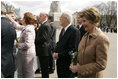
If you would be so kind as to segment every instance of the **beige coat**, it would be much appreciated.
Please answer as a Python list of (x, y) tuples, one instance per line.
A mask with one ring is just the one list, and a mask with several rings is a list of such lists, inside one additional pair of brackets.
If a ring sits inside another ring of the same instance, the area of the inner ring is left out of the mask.
[(98, 78), (103, 77), (102, 70), (104, 70), (106, 68), (107, 62), (108, 53), (109, 47), (109, 42), (108, 38), (100, 29), (96, 28), (96, 30), (92, 31), (94, 32), (90, 34), (86, 33), (83, 37), (79, 45), (78, 50), (78, 61), (80, 65), (78, 69), (78, 77), (80, 78), (84, 77), (85, 78)]

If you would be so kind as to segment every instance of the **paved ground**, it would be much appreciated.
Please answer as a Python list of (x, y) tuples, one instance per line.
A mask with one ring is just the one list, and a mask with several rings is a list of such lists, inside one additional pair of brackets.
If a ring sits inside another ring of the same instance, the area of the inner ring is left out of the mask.
[(104, 33), (109, 37), (110, 41), (110, 47), (108, 57), (108, 62), (107, 67), (104, 72), (104, 77), (107, 78), (117, 78), (117, 34), (115, 33)]
[[(106, 69), (104, 71), (104, 78), (117, 78), (117, 34), (115, 33), (105, 33), (109, 38), (110, 42), (110, 46), (108, 58), (108, 63)], [(57, 77), (56, 70), (55, 73), (50, 75), (51, 78), (56, 78)], [(57, 39), (58, 41), (58, 37), (60, 30), (57, 30)], [(39, 74), (34, 75), (37, 77), (41, 77), (41, 75)]]
[[(104, 78), (117, 78), (117, 34), (116, 33), (105, 33), (109, 37), (109, 40), (110, 40), (110, 49), (109, 49), (109, 55), (108, 55), (108, 64), (107, 64), (107, 68), (104, 70)], [(50, 78), (57, 78), (57, 74), (55, 69), (55, 71), (54, 74), (50, 74)], [(59, 32), (60, 32), (60, 30), (57, 30), (56, 40), (58, 41)], [(35, 74), (35, 77), (38, 78), (41, 77), (41, 74)], [(35, 69), (38, 68), (36, 67), (36, 64), (35, 64)], [(36, 63), (36, 62), (35, 63)]]

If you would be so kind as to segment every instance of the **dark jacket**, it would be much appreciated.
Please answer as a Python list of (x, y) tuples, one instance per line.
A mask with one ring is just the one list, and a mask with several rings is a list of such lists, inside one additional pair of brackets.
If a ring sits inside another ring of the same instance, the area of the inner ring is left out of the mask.
[(50, 53), (49, 52), (50, 38), (51, 34), (50, 36), (51, 29), (50, 24), (48, 22), (44, 22), (46, 23), (42, 24), (36, 33), (35, 46), (36, 44), (36, 55), (39, 56), (49, 56)]
[(80, 40), (81, 40), (83, 36), (86, 32), (84, 26), (80, 26), (82, 27), (79, 29), (81, 36)]
[[(77, 50), (78, 44), (80, 40), (80, 33), (78, 29), (76, 29), (72, 24), (66, 31), (63, 37), (61, 39), (61, 36), (59, 36), (59, 42), (58, 40), (57, 45), (55, 49), (55, 52), (59, 53), (59, 57), (63, 57), (68, 56), (68, 52), (71, 50)], [(61, 34), (61, 33), (60, 32), (60, 34)]]
[(58, 53), (57, 65), (57, 69), (58, 77), (66, 78), (71, 77), (72, 73), (69, 68), (69, 67), (71, 63), (71, 58), (68, 52), (72, 50), (77, 51), (77, 49), (80, 39), (80, 34), (79, 30), (72, 25), (71, 26), (70, 25), (66, 31), (63, 36), (61, 36), (62, 32), (62, 30), (59, 37), (59, 41), (57, 43), (55, 50), (56, 53)]
[(14, 29), (10, 23), (7, 19), (8, 18), (2, 17), (1, 18), (1, 70), (2, 72), (5, 77), (8, 76), (12, 75), (14, 72), (14, 64), (13, 55), (13, 51), (14, 41), (16, 37), (16, 33)]
[(52, 53), (53, 53), (56, 45), (56, 25), (55, 27), (54, 23), (50, 23), (51, 29), (51, 40), (50, 44)]

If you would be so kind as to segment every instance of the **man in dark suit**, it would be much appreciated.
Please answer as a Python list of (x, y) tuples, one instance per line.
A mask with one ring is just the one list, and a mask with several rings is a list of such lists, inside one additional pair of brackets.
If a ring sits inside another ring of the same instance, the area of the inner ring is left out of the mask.
[(13, 52), (14, 41), (16, 37), (16, 33), (14, 29), (8, 20), (5, 16), (4, 12), (1, 12), (1, 71), (5, 78), (13, 78), (14, 76), (15, 65), (14, 61)]
[(78, 29), (77, 29), (72, 25), (71, 24), (71, 18), (72, 16), (68, 13), (63, 13), (60, 18), (60, 21), (61, 25), (63, 28), (61, 32), (59, 37), (59, 41), (58, 41), (55, 49), (55, 53), (53, 55), (54, 58), (57, 59), (57, 73), (59, 78), (73, 78), (74, 76), (72, 72), (70, 71), (69, 66), (71, 63), (71, 58), (68, 52), (72, 50), (75, 51), (77, 51), (78, 44), (80, 39), (80, 33)]
[(81, 12), (78, 12), (78, 16), (77, 14), (78, 18), (77, 16), (77, 21), (79, 25), (77, 27), (79, 30), (81, 35), (81, 39), (80, 37), (81, 40), (83, 36), (86, 32), (84, 26), (82, 24), (82, 16)]
[(50, 35), (51, 29), (50, 25), (47, 21), (47, 14), (45, 13), (40, 13), (39, 20), (40, 18), (41, 25), (37, 32), (35, 41), (36, 49), (36, 54), (39, 58), (39, 60), (41, 68), (42, 74), (42, 78), (48, 78), (49, 76), (48, 68), (49, 64), (49, 59), (50, 51), (49, 53), (50, 48), (49, 50), (50, 46), (49, 48), (50, 44)]
[(55, 68), (55, 62), (53, 56), (54, 51), (56, 44), (56, 25), (55, 27), (53, 20), (54, 22), (54, 20), (53, 16), (48, 16), (48, 23), (50, 23), (51, 29), (51, 40), (50, 44), (51, 50), (50, 51), (51, 53), (49, 59), (49, 72), (50, 74), (54, 72)]

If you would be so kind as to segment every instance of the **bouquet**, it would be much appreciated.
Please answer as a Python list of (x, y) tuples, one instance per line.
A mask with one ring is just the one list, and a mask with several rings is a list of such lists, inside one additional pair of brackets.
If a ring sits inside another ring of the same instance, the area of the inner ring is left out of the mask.
[(18, 49), (18, 45), (19, 41), (17, 37), (15, 40), (16, 49), (17, 47)]
[(69, 53), (69, 54), (71, 57), (71, 64), (73, 61), (73, 65), (76, 65), (77, 64), (77, 60), (78, 52), (74, 52), (72, 49)]
[(18, 38), (16, 38), (16, 42), (18, 43)]

